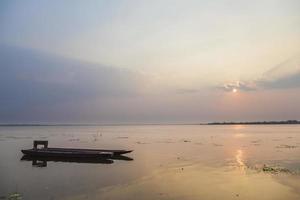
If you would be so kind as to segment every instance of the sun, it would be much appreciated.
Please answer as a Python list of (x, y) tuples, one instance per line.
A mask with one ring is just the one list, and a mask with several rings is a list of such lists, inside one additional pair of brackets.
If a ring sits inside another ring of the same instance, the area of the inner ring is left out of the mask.
[(235, 88), (231, 91), (234, 93), (238, 92), (237, 91), (237, 89)]

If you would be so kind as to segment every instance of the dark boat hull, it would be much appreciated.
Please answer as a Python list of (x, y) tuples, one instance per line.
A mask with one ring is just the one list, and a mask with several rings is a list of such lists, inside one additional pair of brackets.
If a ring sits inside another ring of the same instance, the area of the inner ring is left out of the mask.
[(107, 158), (103, 157), (95, 158), (84, 157), (80, 158), (72, 157), (52, 157), (38, 156), (26, 155), (22, 155), (24, 156), (20, 159), (23, 161), (36, 161), (34, 160), (44, 161), (49, 162), (47, 161), (60, 162), (66, 162), (85, 163), (98, 163), (109, 164), (113, 163), (113, 160), (119, 160), (128, 161), (132, 161), (133, 159), (129, 157), (120, 155), (114, 156)]
[(23, 161), (35, 161), (35, 162), (39, 161), (50, 162), (48, 161), (57, 162), (61, 162), (80, 163), (87, 163), (94, 164), (92, 163), (99, 164), (112, 164), (113, 162), (114, 161), (108, 158), (92, 158), (86, 157), (82, 158), (74, 157), (54, 157), (36, 156), (25, 155), (20, 159)]
[(47, 157), (55, 157), (76, 158), (106, 158), (127, 153), (129, 153), (132, 151), (118, 150), (105, 150), (85, 149), (78, 149), (58, 148), (43, 148), (41, 149), (33, 149), (21, 150), (23, 154), (32, 156)]

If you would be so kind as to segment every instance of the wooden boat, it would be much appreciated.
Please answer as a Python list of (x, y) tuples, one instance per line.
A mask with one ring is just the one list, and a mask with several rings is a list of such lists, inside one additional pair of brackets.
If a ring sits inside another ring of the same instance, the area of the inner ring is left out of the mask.
[[(65, 148), (48, 148), (48, 141), (34, 141), (34, 145), (33, 149), (21, 150), (23, 154), (32, 156), (57, 157), (80, 158), (95, 158), (99, 157), (104, 158), (108, 158), (132, 152), (132, 150), (117, 150), (97, 149), (85, 149)], [(45, 147), (41, 148), (38, 148), (38, 145), (42, 145)]]
[(33, 161), (38, 160), (36, 161), (57, 162), (66, 162), (85, 163), (98, 163), (109, 164), (113, 163), (114, 160), (131, 161), (134, 160), (131, 158), (126, 156), (120, 155), (113, 156), (108, 158), (104, 157), (91, 158), (89, 157), (51, 157), (39, 156), (23, 155), (21, 159), (21, 161)]

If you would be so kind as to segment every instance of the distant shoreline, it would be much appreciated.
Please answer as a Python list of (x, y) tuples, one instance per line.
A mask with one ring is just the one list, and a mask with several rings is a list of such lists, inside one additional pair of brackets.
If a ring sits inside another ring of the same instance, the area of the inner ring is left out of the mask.
[(287, 125), (300, 124), (300, 121), (296, 120), (288, 120), (284, 121), (264, 121), (248, 122), (214, 122), (203, 124), (206, 125)]
[(40, 123), (31, 123), (33, 124), (27, 123), (23, 123), (17, 124), (19, 123), (14, 123), (8, 124), (10, 123), (4, 124), (0, 124), (0, 127), (16, 127), (37, 126), (148, 126), (152, 125), (157, 126), (162, 125), (296, 125), (300, 124), (300, 121), (296, 120), (287, 120), (283, 121), (265, 121), (245, 122), (219, 122), (199, 123), (148, 123), (150, 124), (145, 123), (141, 123), (123, 124), (73, 124), (69, 123), (63, 124), (58, 124), (60, 123), (54, 124), (50, 124), (44, 123), (38, 124)]

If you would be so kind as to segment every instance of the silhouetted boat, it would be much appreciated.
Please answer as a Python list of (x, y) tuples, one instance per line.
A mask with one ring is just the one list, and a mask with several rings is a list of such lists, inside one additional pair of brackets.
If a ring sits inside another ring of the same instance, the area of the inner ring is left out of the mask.
[(132, 161), (133, 159), (129, 157), (121, 155), (117, 155), (110, 157), (63, 157), (62, 156), (58, 157), (50, 156), (52, 157), (40, 156), (24, 155), (21, 159), (21, 161), (32, 161), (32, 166), (37, 167), (47, 167), (47, 163), (50, 162), (61, 162), (78, 163), (97, 164), (113, 164), (115, 160)]
[[(32, 156), (45, 157), (51, 157), (78, 158), (109, 158), (114, 156), (118, 156), (124, 154), (132, 152), (132, 150), (117, 150), (97, 149), (85, 149), (65, 148), (48, 148), (48, 141), (34, 141), (34, 145), (33, 149), (21, 150), (23, 154)], [(39, 144), (45, 146), (42, 148), (37, 148)]]
[(20, 159), (23, 161), (33, 161), (37, 160), (40, 161), (44, 161), (49, 162), (47, 161), (58, 162), (65, 162), (84, 163), (96, 163), (109, 164), (113, 163), (113, 160), (119, 160), (128, 161), (132, 161), (133, 159), (129, 157), (120, 155), (109, 157), (111, 158), (105, 158), (101, 157), (97, 158), (84, 157), (80, 158), (72, 157), (53, 157), (37, 156), (25, 155)]

